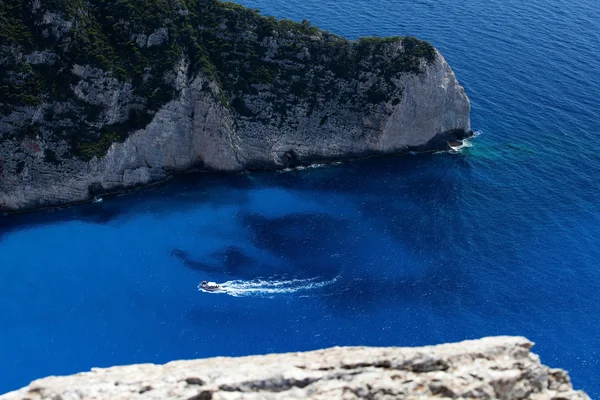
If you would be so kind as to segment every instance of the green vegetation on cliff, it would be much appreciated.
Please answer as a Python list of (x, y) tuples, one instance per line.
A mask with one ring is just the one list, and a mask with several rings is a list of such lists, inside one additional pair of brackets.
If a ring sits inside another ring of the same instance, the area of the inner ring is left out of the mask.
[[(319, 106), (318, 95), (328, 97), (341, 96), (349, 104), (397, 102), (398, 98), (389, 98), (389, 91), (382, 89), (400, 72), (419, 72), (422, 61), (433, 62), (436, 52), (430, 44), (411, 37), (369, 38), (351, 41), (318, 29), (306, 21), (301, 23), (262, 16), (256, 11), (237, 4), (212, 0), (0, 0), (0, 119), (25, 107), (38, 107), (43, 117), (18, 126), (17, 132), (0, 136), (0, 140), (25, 135), (35, 123), (49, 140), (68, 142), (73, 154), (83, 159), (103, 156), (112, 142), (125, 139), (129, 133), (148, 124), (158, 109), (177, 96), (176, 71), (183, 68), (191, 79), (201, 71), (216, 82), (221, 91), (220, 101), (244, 118), (254, 118), (254, 113), (246, 104), (248, 96), (256, 95), (268, 84), (272, 95), (273, 108), (283, 115), (290, 106), (304, 101), (310, 111)], [(124, 84), (131, 94), (127, 113), (119, 118), (109, 115), (107, 101), (98, 100), (100, 92), (126, 91)], [(337, 81), (371, 83), (374, 73), (378, 78), (366, 92), (342, 92)], [(87, 97), (76, 93), (74, 88), (86, 78), (98, 87), (85, 86)], [(88, 78), (90, 66), (103, 75)], [(57, 154), (49, 153), (45, 157), (52, 162), (58, 162)], [(79, 66), (88, 72), (76, 73), (75, 66)], [(392, 45), (400, 43), (402, 51)]]

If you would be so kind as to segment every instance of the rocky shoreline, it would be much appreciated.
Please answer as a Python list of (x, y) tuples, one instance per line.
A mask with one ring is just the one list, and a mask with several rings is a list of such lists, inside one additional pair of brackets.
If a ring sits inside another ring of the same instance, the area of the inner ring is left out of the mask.
[(280, 171), (284, 169), (297, 170), (314, 165), (322, 164), (326, 165), (372, 158), (405, 156), (409, 154), (416, 155), (452, 150), (454, 145), (460, 145), (463, 140), (472, 138), (474, 134), (470, 133), (451, 137), (442, 137), (442, 140), (438, 142), (436, 146), (423, 146), (419, 148), (405, 150), (397, 153), (383, 154), (371, 154), (360, 157), (344, 158), (340, 158), (325, 160), (316, 160), (312, 162), (303, 161), (295, 165), (248, 169), (244, 171), (230, 172), (226, 172), (192, 168), (188, 170), (175, 172), (171, 173), (163, 178), (144, 185), (138, 185), (130, 187), (117, 187), (107, 190), (101, 190), (91, 191), (87, 199), (56, 204), (49, 204), (35, 207), (13, 210), (5, 210), (0, 209), (0, 216), (7, 216), (37, 211), (50, 210), (79, 205), (92, 203), (98, 198), (103, 199), (149, 188), (153, 186), (165, 184), (173, 178), (181, 175), (198, 174), (217, 174), (254, 172), (259, 171)]
[(153, 399), (210, 400), (233, 399), (412, 399), (420, 398), (531, 400), (590, 400), (583, 391), (574, 390), (567, 372), (542, 365), (538, 356), (529, 351), (534, 344), (523, 337), (490, 337), (481, 339), (441, 345), (412, 348), (337, 347), (318, 351), (232, 358), (221, 357), (201, 360), (174, 361), (164, 365), (144, 364), (106, 368), (64, 377), (50, 377), (34, 381), (25, 388), (0, 396), (0, 400), (45, 400), (94, 399), (98, 400)]

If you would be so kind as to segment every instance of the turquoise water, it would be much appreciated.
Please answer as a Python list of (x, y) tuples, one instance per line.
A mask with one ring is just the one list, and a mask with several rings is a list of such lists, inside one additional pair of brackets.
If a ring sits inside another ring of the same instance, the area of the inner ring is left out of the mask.
[[(411, 34), (431, 41), (445, 55), (473, 102), (472, 127), (480, 133), (461, 153), (370, 159), (302, 171), (180, 177), (165, 185), (108, 199), (102, 203), (0, 218), (0, 393), (20, 387), (41, 376), (72, 373), (93, 367), (140, 362), (165, 362), (173, 359), (303, 350), (336, 345), (424, 345), (499, 334), (522, 335), (534, 340), (544, 363), (569, 369), (576, 387), (586, 390), (592, 397), (600, 396), (600, 191), (600, 117), (600, 87), (597, 76), (600, 59), (600, 8), (595, 1), (409, 1), (252, 0), (241, 3), (282, 18), (309, 19), (322, 28), (345, 36)], [(201, 293), (196, 286), (203, 279), (226, 282), (226, 294)]]

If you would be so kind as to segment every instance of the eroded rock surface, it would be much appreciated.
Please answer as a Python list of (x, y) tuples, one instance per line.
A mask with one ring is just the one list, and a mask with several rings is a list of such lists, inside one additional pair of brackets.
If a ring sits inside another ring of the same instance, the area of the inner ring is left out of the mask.
[(538, 356), (530, 352), (531, 342), (521, 337), (491, 337), (478, 340), (418, 348), (393, 348), (341, 347), (302, 353), (275, 354), (237, 358), (218, 358), (173, 362), (163, 365), (144, 364), (100, 369), (65, 377), (50, 377), (35, 381), (23, 389), (0, 396), (0, 400), (79, 399), (184, 399), (188, 400), (223, 399), (400, 399), (428, 398), (499, 399), (508, 400), (525, 399), (540, 400), (590, 399), (583, 391), (574, 391), (566, 371), (547, 367), (541, 364)]
[(87, 200), (97, 195), (161, 180), (176, 172), (197, 169), (233, 171), (256, 168), (282, 168), (295, 164), (433, 148), (445, 148), (447, 141), (470, 135), (470, 101), (441, 54), (431, 44), (411, 37), (367, 38), (351, 41), (304, 23), (268, 18), (239, 5), (212, 0), (192, 0), (186, 10), (181, 2), (162, 2), (149, 10), (138, 0), (96, 2), (67, 0), (48, 2), (0, 1), (0, 13), (16, 28), (5, 35), (7, 45), (0, 45), (0, 211), (12, 211)]

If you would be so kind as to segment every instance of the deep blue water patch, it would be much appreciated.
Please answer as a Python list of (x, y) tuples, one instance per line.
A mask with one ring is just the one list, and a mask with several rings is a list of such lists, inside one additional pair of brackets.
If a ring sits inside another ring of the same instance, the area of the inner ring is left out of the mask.
[[(546, 364), (569, 369), (576, 387), (584, 389), (593, 397), (600, 397), (600, 306), (600, 146), (596, 137), (600, 132), (600, 88), (597, 77), (600, 10), (594, 0), (571, 3), (562, 0), (504, 1), (359, 1), (309, 0), (302, 2), (244, 0), (245, 5), (262, 9), (264, 13), (300, 20), (306, 17), (321, 27), (346, 36), (411, 34), (430, 40), (448, 59), (471, 98), (473, 128), (483, 133), (463, 153), (377, 158), (294, 172), (184, 176), (166, 184), (91, 204), (0, 218), (0, 392), (10, 391), (44, 375), (73, 373), (93, 367), (140, 362), (165, 362), (173, 359), (302, 350), (338, 345), (424, 345), (499, 334), (524, 335), (537, 342), (535, 350)], [(203, 279), (229, 283), (230, 295), (201, 293), (196, 286)]]

